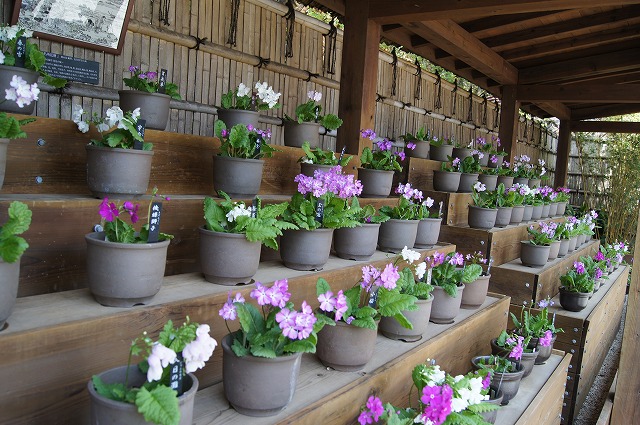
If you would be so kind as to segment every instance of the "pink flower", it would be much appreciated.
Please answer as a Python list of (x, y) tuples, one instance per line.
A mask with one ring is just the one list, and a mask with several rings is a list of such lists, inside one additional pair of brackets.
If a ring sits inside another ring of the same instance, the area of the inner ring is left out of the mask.
[(553, 336), (552, 332), (550, 330), (546, 330), (544, 334), (539, 340), (539, 345), (543, 347), (547, 347), (551, 345), (551, 343)]
[(115, 218), (119, 216), (119, 210), (117, 206), (113, 203), (108, 203), (108, 198), (104, 198), (99, 208), (99, 214), (108, 222), (112, 222)]
[(336, 306), (335, 319), (337, 320), (341, 320), (345, 313), (347, 312), (348, 308), (347, 300), (342, 290), (340, 290), (336, 298)]
[(260, 306), (269, 305), (270, 303), (270, 298), (267, 292), (267, 288), (259, 282), (256, 282), (256, 288), (251, 291), (250, 296), (256, 300)]
[(319, 308), (323, 311), (330, 312), (335, 310), (336, 306), (337, 299), (333, 295), (332, 291), (327, 291), (327, 292), (318, 296), (318, 300), (320, 304)]
[(383, 271), (380, 276), (380, 280), (382, 281), (383, 286), (387, 289), (391, 290), (396, 287), (396, 283), (400, 276), (398, 272), (398, 268), (391, 263), (390, 263), (385, 266)]

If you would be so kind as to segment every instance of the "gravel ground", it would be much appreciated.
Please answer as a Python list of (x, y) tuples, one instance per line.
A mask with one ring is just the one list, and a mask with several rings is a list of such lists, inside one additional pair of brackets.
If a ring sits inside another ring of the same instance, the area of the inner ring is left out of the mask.
[(610, 388), (618, 369), (623, 332), (627, 306), (627, 297), (625, 297), (625, 304), (622, 313), (622, 321), (618, 332), (598, 374), (591, 389), (588, 394), (582, 407), (579, 412), (574, 418), (573, 425), (595, 425), (601, 412), (609, 393)]

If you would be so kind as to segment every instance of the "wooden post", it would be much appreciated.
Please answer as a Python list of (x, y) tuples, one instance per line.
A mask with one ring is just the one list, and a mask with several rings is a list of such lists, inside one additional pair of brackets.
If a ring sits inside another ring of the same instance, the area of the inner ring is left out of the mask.
[(519, 122), (519, 113), (520, 103), (516, 98), (516, 85), (504, 85), (502, 91), (500, 121), (499, 136), (501, 141), (502, 147), (507, 154), (507, 158), (511, 161), (513, 156)]
[(556, 158), (554, 183), (556, 187), (561, 186), (565, 186), (567, 181), (569, 156), (571, 144), (571, 122), (568, 120), (560, 120), (560, 123), (558, 139), (558, 145)]
[[(632, 267), (631, 280), (628, 296), (627, 307), (620, 359), (618, 376), (613, 406), (613, 411), (610, 424), (614, 425), (623, 424), (640, 424), (640, 370), (637, 365), (640, 360), (640, 317), (638, 313), (640, 306), (640, 260), (640, 238), (636, 238), (633, 261), (634, 267)], [(640, 218), (639, 216), (636, 234), (640, 234)]]
[(338, 132), (336, 151), (346, 145), (346, 151), (351, 154), (359, 154), (364, 146), (372, 146), (372, 141), (360, 138), (360, 129), (374, 128), (374, 118), (376, 107), (376, 91), (378, 72), (379, 45), (381, 30), (380, 25), (369, 19), (367, 15), (369, 0), (364, 0), (357, 2), (346, 2), (344, 41), (343, 45), (339, 105), (339, 116), (344, 122)]

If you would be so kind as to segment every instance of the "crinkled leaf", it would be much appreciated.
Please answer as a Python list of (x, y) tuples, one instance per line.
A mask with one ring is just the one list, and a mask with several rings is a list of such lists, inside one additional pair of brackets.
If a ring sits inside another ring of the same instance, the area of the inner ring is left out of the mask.
[(226, 223), (226, 218), (225, 213), (222, 207), (213, 199), (207, 196), (204, 201), (204, 218), (206, 222), (207, 228), (209, 230), (220, 232), (226, 232), (225, 228), (220, 223)]
[(110, 384), (104, 383), (100, 377), (95, 374), (92, 378), (92, 382), (97, 393), (109, 399), (117, 401), (126, 401), (128, 391), (124, 384), (119, 382)]
[(9, 217), (7, 221), (2, 227), (0, 237), (5, 237), (11, 235), (17, 235), (21, 234), (27, 230), (31, 224), (32, 214), (27, 205), (18, 201), (13, 201), (8, 208), (8, 215)]
[(497, 410), (501, 407), (500, 406), (490, 403), (481, 402), (481, 403), (471, 405), (467, 406), (467, 409), (475, 413), (481, 413), (493, 411)]
[(319, 278), (317, 281), (316, 286), (316, 295), (318, 296), (327, 292), (331, 290), (330, 286), (327, 281), (323, 278)]
[(403, 311), (406, 310), (417, 301), (416, 297), (387, 290), (381, 288), (378, 294), (378, 307), (379, 311), (382, 316), (394, 316)]
[(178, 425), (180, 420), (179, 404), (176, 391), (166, 386), (158, 386), (149, 391), (142, 386), (136, 397), (135, 402), (139, 412), (143, 415), (146, 421), (161, 425)]
[(316, 348), (317, 336), (311, 334), (308, 339), (300, 340), (293, 341), (285, 345), (283, 349), (284, 352), (293, 353), (293, 352), (312, 353), (316, 353)]
[(320, 121), (320, 123), (328, 130), (334, 130), (338, 128), (343, 124), (343, 120), (342, 120), (337, 116), (333, 114), (326, 114)]
[(373, 307), (368, 306), (364, 306), (364, 307), (359, 308), (355, 314), (355, 318), (359, 319), (376, 316), (377, 312)]
[(365, 328), (375, 330), (377, 329), (377, 325), (375, 321), (372, 317), (365, 317), (367, 318), (358, 319), (354, 319), (350, 324), (357, 327)]
[(252, 345), (250, 350), (252, 355), (257, 357), (270, 358), (275, 358), (276, 356), (276, 352), (271, 348), (261, 345), (255, 346), (257, 345)]
[(473, 282), (479, 278), (482, 273), (482, 267), (477, 264), (472, 264), (465, 266), (463, 270), (461, 281), (466, 284)]
[(264, 332), (265, 326), (263, 317), (254, 305), (245, 303), (234, 303), (236, 307), (238, 318), (241, 326), (246, 335), (250, 337), (254, 334), (259, 334)]

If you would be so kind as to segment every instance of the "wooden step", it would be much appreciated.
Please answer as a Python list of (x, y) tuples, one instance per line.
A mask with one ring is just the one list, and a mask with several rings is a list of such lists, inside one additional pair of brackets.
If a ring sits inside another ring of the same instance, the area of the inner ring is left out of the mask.
[(521, 261), (517, 259), (491, 269), (490, 291), (510, 295), (513, 304), (522, 305), (533, 300), (536, 302), (547, 297), (553, 297), (558, 294), (560, 285), (559, 277), (567, 271), (580, 256), (593, 255), (597, 252), (599, 245), (599, 240), (591, 240), (573, 252), (562, 258), (547, 262), (545, 266), (539, 268), (524, 266)]
[[(464, 254), (472, 254), (475, 252), (481, 252), (485, 258), (492, 257), (494, 266), (501, 265), (519, 258), (520, 252), (520, 241), (528, 239), (527, 227), (537, 222), (529, 222), (516, 225), (511, 225), (501, 228), (495, 227), (488, 230), (470, 228), (467, 224), (463, 225), (450, 225), (442, 226), (439, 239), (442, 241), (449, 241), (458, 245), (458, 251)], [(560, 222), (565, 221), (563, 217), (546, 218), (545, 221), (551, 221)]]
[[(555, 305), (549, 308), (549, 312), (555, 315), (555, 325), (563, 329), (565, 333), (559, 333), (553, 347), (573, 355), (570, 364), (563, 413), (563, 423), (570, 424), (577, 415), (599, 371), (618, 330), (621, 319), (629, 271), (629, 267), (619, 267), (593, 296), (585, 309), (579, 312), (572, 312), (562, 309), (557, 294), (553, 299)], [(510, 310), (519, 318), (521, 307), (512, 304)]]
[[(0, 365), (0, 393), (4, 394), (0, 401), (1, 423), (47, 424), (56, 423), (87, 423), (88, 410), (86, 384), (92, 375), (116, 366), (126, 364), (130, 342), (146, 330), (154, 338), (168, 318), (180, 322), (188, 315), (192, 321), (210, 324), (213, 337), (220, 341), (228, 331), (218, 312), (227, 299), (228, 291), (242, 291), (246, 298), (254, 285), (231, 287), (207, 283), (199, 272), (165, 277), (161, 290), (148, 305), (128, 309), (101, 306), (93, 299), (88, 290), (83, 289), (19, 298), (5, 330), (0, 333), (0, 351), (3, 355)], [(316, 306), (315, 284), (318, 277), (325, 277), (335, 290), (351, 288), (360, 279), (362, 265), (373, 264), (382, 268), (393, 256), (389, 254), (376, 252), (370, 262), (358, 262), (331, 257), (322, 272), (304, 272), (285, 268), (280, 261), (262, 262), (254, 279), (268, 284), (277, 279), (288, 278), (293, 302), (299, 305), (303, 299)], [(221, 381), (222, 350), (217, 350), (206, 368), (197, 374), (203, 389)], [(455, 250), (455, 246), (448, 245), (420, 251), (425, 255), (431, 255), (435, 250), (448, 251)], [(506, 320), (508, 305), (501, 310)]]

